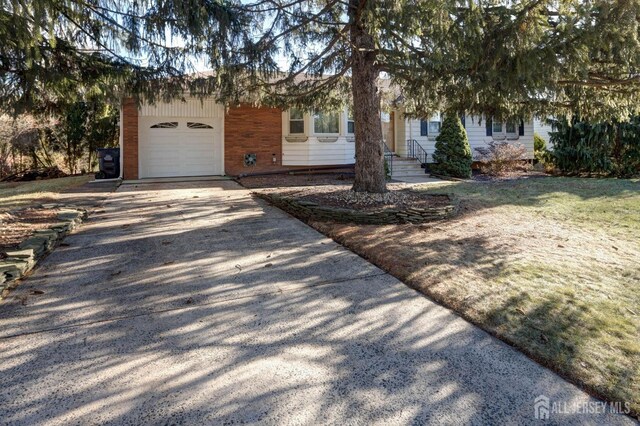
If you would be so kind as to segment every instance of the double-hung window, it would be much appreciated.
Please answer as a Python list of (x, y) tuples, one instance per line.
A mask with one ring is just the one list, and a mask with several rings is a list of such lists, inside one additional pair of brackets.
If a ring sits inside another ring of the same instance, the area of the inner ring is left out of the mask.
[(492, 135), (494, 139), (518, 139), (518, 127), (514, 121), (500, 122), (502, 121), (492, 121)]
[(347, 116), (347, 134), (351, 135), (355, 134), (355, 123), (352, 112), (349, 112)]
[(440, 133), (441, 125), (439, 118), (434, 118), (429, 121), (429, 135), (432, 136), (436, 136)]
[(303, 111), (296, 108), (289, 109), (289, 134), (305, 134), (304, 123), (304, 116)]
[(433, 116), (428, 120), (421, 120), (420, 125), (420, 136), (427, 136), (431, 139), (436, 137), (440, 133), (441, 127), (441, 114), (437, 114)]
[(518, 127), (517, 127), (515, 122), (511, 121), (507, 121), (505, 126), (505, 130), (506, 136), (509, 139), (517, 139), (518, 137)]
[(339, 134), (339, 127), (340, 114), (336, 111), (330, 111), (328, 112), (322, 111), (314, 113), (314, 134)]

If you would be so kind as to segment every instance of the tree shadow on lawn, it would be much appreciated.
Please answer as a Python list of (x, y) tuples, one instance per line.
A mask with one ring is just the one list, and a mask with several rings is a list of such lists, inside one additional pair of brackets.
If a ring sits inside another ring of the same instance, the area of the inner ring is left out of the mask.
[[(640, 377), (640, 346), (618, 338), (610, 334), (612, 327), (607, 318), (594, 316), (595, 308), (569, 300), (563, 295), (548, 295), (534, 302), (529, 294), (522, 293), (507, 299), (505, 303), (487, 313), (487, 322), (497, 335), (542, 364), (558, 372), (564, 377), (589, 390), (594, 394), (606, 400), (627, 404), (636, 414), (640, 414), (640, 385), (637, 381)], [(634, 333), (632, 324), (620, 324), (619, 330)], [(627, 356), (621, 357), (621, 353)]]
[(509, 205), (527, 207), (546, 207), (555, 202), (569, 202), (572, 207), (576, 207), (571, 203), (596, 199), (609, 200), (632, 200), (640, 196), (640, 179), (605, 179), (585, 178), (549, 177), (482, 182), (478, 181), (468, 182), (450, 182), (434, 185), (417, 186), (413, 189), (427, 193), (451, 193), (463, 200), (472, 201), (475, 208), (497, 207)]
[(418, 226), (408, 225), (381, 227), (344, 225), (312, 221), (313, 226), (434, 300), (454, 310), (467, 319), (518, 348), (534, 359), (596, 395), (611, 401), (623, 401), (631, 404), (636, 413), (640, 413), (640, 344), (634, 338), (640, 331), (637, 319), (603, 294), (593, 296), (593, 290), (585, 289), (589, 297), (574, 293), (581, 288), (558, 286), (551, 275), (526, 283), (527, 277), (512, 264), (520, 249), (506, 241), (496, 241), (482, 236), (470, 237), (441, 232), (443, 237), (424, 239), (409, 237), (415, 233), (433, 232), (433, 226)]
[[(540, 393), (562, 401), (584, 401), (571, 386), (446, 310), (421, 298), (394, 280), (274, 208), (255, 200), (233, 199), (216, 203), (184, 197), (176, 204), (170, 194), (152, 203), (146, 195), (131, 190), (113, 195), (92, 222), (68, 239), (70, 246), (54, 252), (16, 292), (16, 296), (27, 295), (34, 289), (44, 289), (44, 295), (0, 305), (2, 328), (0, 418), (17, 424), (56, 423), (171, 423), (280, 422), (294, 419), (301, 423), (337, 423), (346, 419), (368, 423), (396, 420), (406, 423), (500, 423), (533, 417), (533, 401)], [(612, 422), (625, 420), (618, 417), (606, 417)]]
[[(562, 266), (562, 252), (574, 253), (567, 248), (580, 249), (579, 235), (571, 235), (572, 228), (584, 233), (595, 232), (592, 239), (583, 243), (598, 242), (598, 248), (584, 260), (599, 263), (608, 250), (616, 253), (618, 262), (626, 262), (626, 282), (640, 273), (629, 260), (637, 250), (637, 235), (629, 231), (639, 226), (636, 206), (640, 207), (640, 183), (636, 180), (544, 178), (502, 182), (460, 183), (421, 187), (427, 193), (453, 193), (462, 203), (461, 213), (450, 221), (432, 224), (376, 227), (312, 222), (313, 226), (440, 303), (457, 311), (466, 318), (521, 349), (535, 359), (595, 393), (610, 400), (631, 402), (636, 413), (640, 412), (640, 345), (634, 337), (640, 335), (640, 322), (632, 311), (627, 312), (617, 301), (622, 300), (633, 310), (633, 294), (624, 295), (625, 283), (609, 289), (615, 297), (607, 299), (586, 271), (574, 270), (574, 282), (563, 286), (552, 273), (565, 274), (570, 269), (554, 271), (550, 264), (546, 272), (544, 259), (537, 264), (527, 261), (529, 249), (542, 250), (537, 246), (546, 238), (547, 255), (557, 257)], [(525, 208), (511, 210), (514, 214), (501, 220), (482, 222), (491, 215), (501, 215), (510, 206)], [(616, 262), (603, 265), (602, 273), (621, 274)], [(524, 248), (518, 246), (518, 239), (534, 238), (539, 231), (545, 231), (538, 240), (531, 240)], [(560, 228), (578, 240), (559, 243)], [(617, 235), (628, 242), (628, 246), (615, 247)], [(560, 213), (547, 212), (550, 206), (559, 209)], [(586, 220), (583, 226), (569, 220)], [(571, 292), (584, 290), (588, 297)], [(571, 203), (564, 204), (562, 199), (568, 197)], [(502, 233), (502, 227), (510, 227), (508, 232)], [(543, 230), (535, 223), (544, 223)]]

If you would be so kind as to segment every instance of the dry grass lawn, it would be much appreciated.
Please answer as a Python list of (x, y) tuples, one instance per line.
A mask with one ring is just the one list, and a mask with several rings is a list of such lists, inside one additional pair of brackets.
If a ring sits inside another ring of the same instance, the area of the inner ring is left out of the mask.
[(4, 250), (14, 248), (22, 241), (32, 235), (35, 230), (47, 228), (58, 222), (56, 210), (44, 209), (39, 206), (44, 203), (55, 203), (61, 201), (61, 193), (79, 187), (92, 179), (92, 176), (87, 175), (61, 178), (23, 182), (0, 183), (0, 259)]
[(74, 176), (62, 178), (24, 182), (0, 182), (0, 212), (26, 207), (36, 204), (55, 202), (58, 198), (61, 192), (80, 186), (93, 179), (93, 175), (85, 175), (81, 176)]
[(625, 401), (631, 403), (635, 412), (640, 414), (640, 180), (628, 180), (553, 178), (532, 178), (498, 182), (457, 182), (425, 186), (418, 189), (431, 193), (450, 193), (460, 201), (461, 213), (451, 221), (425, 225), (360, 226), (320, 222), (311, 225), (393, 274), (411, 286), (452, 309), (593, 393), (611, 401)]

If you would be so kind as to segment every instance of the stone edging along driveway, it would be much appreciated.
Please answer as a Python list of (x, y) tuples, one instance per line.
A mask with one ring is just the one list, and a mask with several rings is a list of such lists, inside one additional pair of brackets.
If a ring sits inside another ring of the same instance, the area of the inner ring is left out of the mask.
[(264, 200), (302, 220), (316, 219), (361, 224), (375, 224), (384, 225), (388, 224), (419, 223), (442, 220), (454, 214), (457, 208), (449, 196), (444, 194), (449, 200), (450, 204), (443, 207), (435, 207), (379, 210), (375, 211), (360, 211), (355, 209), (323, 206), (316, 203), (276, 194), (270, 194), (254, 191), (253, 195)]
[(19, 282), (18, 280), (30, 272), (41, 258), (45, 256), (49, 253), (72, 231), (87, 217), (87, 211), (83, 209), (60, 206), (54, 206), (61, 209), (56, 218), (60, 221), (49, 228), (36, 230), (32, 236), (20, 243), (17, 250), (7, 250), (5, 259), (0, 259), (0, 300), (8, 294), (8, 292), (17, 286)]

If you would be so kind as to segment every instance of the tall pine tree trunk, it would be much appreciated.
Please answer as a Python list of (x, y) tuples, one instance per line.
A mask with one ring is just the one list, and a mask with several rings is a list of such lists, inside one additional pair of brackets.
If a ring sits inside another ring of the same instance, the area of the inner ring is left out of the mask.
[(382, 129), (380, 117), (380, 98), (376, 84), (376, 80), (379, 74), (375, 61), (375, 45), (373, 37), (367, 32), (366, 24), (360, 14), (367, 0), (350, 0), (349, 14), (351, 23), (350, 36), (353, 51), (352, 56), (352, 89), (354, 108), (356, 155), (354, 191), (363, 192), (381, 193), (386, 192), (386, 179), (384, 167), (384, 155)]

